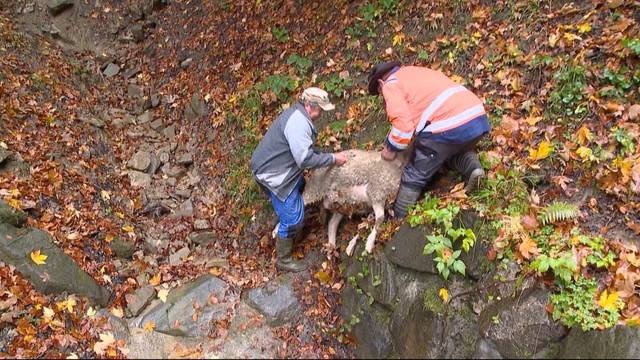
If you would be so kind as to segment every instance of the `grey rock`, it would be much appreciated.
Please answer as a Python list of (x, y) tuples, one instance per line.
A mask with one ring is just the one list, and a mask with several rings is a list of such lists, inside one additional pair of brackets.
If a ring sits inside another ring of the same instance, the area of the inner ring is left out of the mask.
[(160, 166), (161, 164), (160, 160), (157, 155), (152, 155), (149, 167), (147, 169), (147, 173), (149, 173), (151, 175), (155, 174)]
[(131, 186), (135, 188), (144, 188), (148, 187), (151, 183), (152, 180), (150, 175), (149, 174), (138, 171), (131, 170), (127, 172), (130, 180)]
[(503, 359), (499, 352), (495, 349), (495, 345), (490, 341), (492, 340), (482, 339), (477, 342), (476, 347), (476, 351), (474, 354), (473, 358), (480, 359)]
[(202, 245), (206, 245), (210, 243), (215, 242), (217, 237), (215, 233), (211, 231), (206, 231), (202, 232), (197, 232), (191, 233), (188, 237), (188, 239), (192, 242), (196, 244)]
[[(27, 228), (16, 228), (8, 224), (0, 224), (0, 260), (14, 267), (24, 276), (30, 280), (36, 290), (49, 294), (66, 292), (85, 296), (95, 303), (106, 306), (109, 301), (111, 294), (107, 289), (99, 285), (89, 274), (85, 272), (67, 255), (53, 243), (49, 234), (43, 231)], [(48, 256), (44, 265), (38, 265), (31, 260), (30, 254), (37, 250)]]
[(190, 199), (186, 199), (188, 200), (185, 200), (171, 216), (171, 217), (176, 218), (186, 217), (190, 217), (194, 215), (194, 210), (192, 201)]
[(495, 350), (503, 356), (509, 358), (530, 356), (538, 350), (545, 348), (550, 343), (559, 341), (566, 333), (562, 325), (555, 322), (545, 310), (547, 304), (549, 300), (549, 293), (546, 289), (535, 287), (524, 291), (514, 298), (507, 298), (490, 305), (481, 312), (479, 323), (481, 336), (491, 341), (496, 346)]
[(132, 118), (129, 116), (124, 116), (126, 117), (117, 118), (113, 119), (112, 123), (115, 128), (120, 129), (132, 123)]
[(159, 302), (145, 310), (142, 315), (133, 322), (136, 327), (143, 327), (148, 321), (153, 321), (156, 325), (155, 330), (171, 335), (192, 337), (197, 336), (207, 336), (211, 328), (210, 325), (211, 321), (218, 320), (224, 317), (231, 305), (225, 302), (225, 298), (228, 287), (226, 283), (217, 278), (207, 274), (191, 282), (170, 291), (165, 303)]
[(60, 32), (60, 29), (54, 24), (44, 24), (46, 25), (42, 25), (41, 30), (44, 34), (48, 34), (55, 38), (59, 36)]
[(191, 190), (187, 188), (180, 188), (175, 190), (175, 194), (182, 198), (189, 198), (191, 195)]
[(118, 236), (117, 236), (112, 240), (111, 245), (112, 250), (118, 258), (126, 259), (130, 259), (133, 255), (136, 249), (135, 242), (126, 240)]
[(264, 315), (269, 325), (274, 326), (280, 326), (294, 320), (301, 310), (301, 306), (293, 290), (293, 278), (289, 273), (278, 277), (261, 288), (254, 288), (249, 291), (246, 299), (248, 304), (259, 312)]
[(116, 75), (119, 73), (120, 69), (121, 68), (117, 65), (113, 63), (109, 63), (103, 71), (103, 75), (107, 77), (111, 77)]
[(181, 68), (185, 69), (190, 66), (193, 61), (193, 59), (192, 58), (188, 58), (183, 61), (182, 60), (181, 65), (180, 63)]
[[(130, 334), (128, 326), (124, 320), (115, 316), (108, 311), (108, 309), (101, 309), (96, 312), (96, 319), (99, 321), (106, 321), (107, 326), (103, 329), (109, 331), (113, 334), (115, 339), (118, 340), (124, 339), (124, 340), (128, 339)], [(106, 320), (101, 320), (104, 318)]]
[(173, 166), (167, 163), (164, 164), (161, 169), (163, 173), (169, 177), (173, 178), (177, 178), (185, 174), (187, 172), (186, 171), (183, 167), (179, 166)]
[(175, 125), (171, 125), (163, 130), (163, 133), (165, 137), (171, 141), (173, 141), (174, 140), (176, 136), (176, 132)]
[(0, 224), (8, 224), (17, 227), (21, 227), (26, 222), (27, 216), (23, 211), (14, 208), (2, 200), (0, 200)]
[(105, 123), (102, 119), (95, 117), (88, 117), (90, 118), (83, 119), (83, 121), (95, 127), (100, 128), (104, 128), (105, 124)]
[(138, 316), (143, 309), (155, 298), (156, 292), (153, 286), (150, 285), (145, 287), (138, 289), (132, 294), (126, 294), (125, 299), (127, 303), (127, 310), (131, 316)]
[(151, 122), (153, 119), (153, 113), (149, 111), (146, 111), (142, 114), (137, 117), (138, 124), (143, 124)]
[(143, 88), (135, 84), (129, 84), (127, 89), (128, 95), (131, 98), (141, 98), (144, 96), (144, 92)]
[(123, 76), (125, 80), (127, 80), (133, 77), (139, 73), (140, 73), (141, 69), (139, 66), (135, 66), (135, 67), (128, 69), (124, 72)]
[(413, 228), (407, 224), (403, 224), (400, 228), (394, 235), (390, 241), (385, 246), (384, 251), (387, 257), (390, 261), (398, 266), (432, 274), (438, 274), (432, 256), (423, 256), (423, 251), (426, 244), (426, 234), (432, 233), (431, 227), (425, 226), (421, 226)]
[(578, 359), (636, 359), (640, 357), (640, 327), (617, 326), (601, 331), (592, 331), (584, 332), (578, 327), (572, 328), (565, 340), (558, 356), (561, 359), (569, 358)]
[(131, 30), (132, 32), (133, 39), (137, 42), (139, 42), (144, 41), (145, 37), (145, 34), (144, 29), (142, 24), (137, 24), (133, 25)]
[(194, 229), (197, 230), (206, 230), (210, 228), (210, 225), (208, 220), (204, 219), (196, 219), (194, 222)]
[(141, 150), (136, 152), (127, 164), (131, 168), (140, 171), (146, 171), (151, 163), (151, 154), (147, 151)]
[(164, 236), (157, 236), (147, 235), (144, 239), (145, 247), (149, 252), (153, 252), (162, 251), (168, 247), (169, 243), (169, 239)]
[(153, 94), (151, 97), (151, 104), (154, 108), (158, 106), (159, 106), (160, 102), (160, 96), (159, 98), (158, 94)]
[(30, 3), (26, 3), (21, 12), (21, 13), (26, 14), (28, 14), (34, 12), (35, 8), (35, 3), (31, 2)]
[(140, 328), (135, 328), (130, 331), (130, 335), (126, 343), (126, 347), (129, 351), (128, 358), (135, 359), (170, 359), (183, 358), (184, 355), (181, 356), (180, 349), (193, 349), (199, 346), (211, 347), (206, 345), (206, 339), (198, 339), (184, 338), (173, 336), (156, 331), (149, 332)]
[(166, 151), (161, 151), (159, 155), (159, 159), (161, 163), (165, 164), (169, 162), (170, 156), (169, 154), (170, 150), (164, 150)]
[(191, 153), (184, 153), (177, 157), (176, 162), (181, 165), (187, 166), (192, 164), (193, 162), (193, 154)]
[(11, 156), (11, 152), (1, 147), (0, 148), (0, 164), (1, 164)]
[(223, 359), (237, 359), (241, 358), (256, 359), (271, 359), (280, 357), (277, 350), (284, 345), (282, 340), (277, 337), (271, 329), (265, 324), (255, 324), (255, 319), (260, 316), (259, 314), (243, 301), (241, 301), (231, 322), (228, 335), (221, 345), (217, 347), (205, 348), (204, 358)]
[(181, 264), (184, 258), (188, 256), (190, 253), (190, 251), (188, 247), (184, 247), (173, 253), (169, 256), (169, 264), (173, 266), (175, 266)]
[(65, 10), (73, 6), (75, 1), (71, 0), (47, 0), (47, 6), (52, 15), (56, 16)]
[(190, 103), (185, 106), (183, 114), (186, 120), (192, 121), (202, 116), (206, 113), (206, 105), (197, 94), (193, 94)]
[(151, 122), (150, 126), (152, 129), (157, 131), (158, 130), (165, 125), (162, 119), (157, 119), (152, 122)]

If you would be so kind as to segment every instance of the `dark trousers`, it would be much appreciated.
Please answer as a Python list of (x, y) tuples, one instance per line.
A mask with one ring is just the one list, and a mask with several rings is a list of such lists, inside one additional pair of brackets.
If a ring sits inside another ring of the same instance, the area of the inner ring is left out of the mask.
[(457, 155), (461, 155), (469, 151), (475, 150), (475, 145), (482, 137), (482, 135), (468, 142), (461, 144), (454, 144), (442, 143), (431, 140), (427, 137), (422, 137), (418, 135), (414, 142), (414, 150), (410, 157), (409, 163), (405, 166), (401, 180), (401, 185), (422, 191), (435, 174), (452, 158)]

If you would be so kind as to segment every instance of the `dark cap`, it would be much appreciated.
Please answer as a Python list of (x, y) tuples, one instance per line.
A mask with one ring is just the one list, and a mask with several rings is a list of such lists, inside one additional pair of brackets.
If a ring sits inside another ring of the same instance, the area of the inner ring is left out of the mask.
[(391, 62), (387, 62), (378, 64), (373, 67), (368, 77), (368, 90), (370, 95), (379, 95), (378, 88), (378, 80), (385, 76), (387, 72), (391, 71), (394, 67), (402, 65), (397, 61), (393, 61)]

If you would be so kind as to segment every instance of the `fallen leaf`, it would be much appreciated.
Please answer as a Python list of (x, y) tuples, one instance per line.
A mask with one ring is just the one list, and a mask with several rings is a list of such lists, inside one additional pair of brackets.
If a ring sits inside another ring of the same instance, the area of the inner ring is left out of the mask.
[(38, 265), (42, 265), (46, 264), (45, 260), (46, 260), (48, 256), (44, 254), (43, 253), (42, 255), (40, 250), (32, 251), (30, 255), (33, 262)]
[(158, 291), (157, 297), (164, 303), (166, 303), (168, 294), (170, 292), (166, 289), (162, 289)]
[(102, 190), (101, 193), (101, 198), (105, 201), (109, 200), (110, 198), (110, 193), (108, 191), (104, 190)]
[(584, 145), (593, 139), (593, 135), (590, 130), (587, 127), (583, 126), (577, 131), (578, 141), (579, 145)]
[(149, 281), (149, 284), (156, 286), (160, 284), (161, 280), (161, 275), (162, 274), (158, 273), (152, 277)]
[(124, 231), (127, 233), (131, 233), (135, 230), (134, 229), (132, 225), (125, 225), (127, 226), (123, 226), (122, 229)]
[(122, 308), (120, 307), (115, 307), (110, 310), (110, 311), (113, 315), (119, 318), (123, 318), (124, 316), (124, 312)]
[(589, 23), (584, 23), (577, 26), (577, 28), (579, 33), (587, 33), (591, 31), (591, 24)]
[(72, 233), (68, 235), (67, 234), (67, 239), (70, 240), (76, 240), (80, 238), (80, 234), (78, 232), (74, 232)]
[(147, 321), (144, 326), (144, 330), (150, 333), (151, 332), (155, 329), (155, 322), (151, 321)]
[(314, 274), (314, 278), (315, 278), (324, 284), (327, 284), (331, 282), (331, 277), (324, 271), (319, 271)]
[(97, 314), (96, 310), (93, 307), (89, 307), (87, 310), (86, 314), (88, 317), (93, 319), (96, 315)]
[(78, 355), (74, 353), (70, 353), (66, 358), (67, 359), (79, 359)]
[(444, 303), (448, 303), (449, 299), (449, 293), (447, 289), (446, 288), (443, 288), (439, 289), (439, 295), (443, 301)]
[(598, 302), (599, 306), (604, 309), (609, 310), (613, 310), (617, 308), (617, 302), (619, 298), (619, 296), (618, 292), (613, 292), (609, 294), (607, 289), (606, 291), (606, 288), (601, 294), (600, 298)]
[(529, 159), (534, 161), (541, 160), (547, 158), (550, 154), (552, 152), (553, 148), (551, 143), (547, 141), (543, 141), (539, 144), (538, 149), (530, 149), (529, 152)]
[(636, 120), (640, 115), (640, 106), (639, 104), (635, 104), (629, 107), (627, 115), (629, 120)]
[(53, 318), (55, 315), (55, 314), (54, 310), (50, 308), (45, 306), (44, 308), (43, 306), (43, 316), (46, 322), (50, 322)]
[(403, 33), (397, 33), (393, 38), (392, 42), (392, 46), (400, 45), (403, 43), (405, 36)]
[(107, 348), (111, 345), (115, 343), (115, 339), (112, 333), (110, 332), (106, 332), (108, 333), (103, 333), (99, 334), (100, 341), (96, 342), (93, 348), (96, 353), (97, 354), (101, 356), (105, 354)]
[(537, 243), (532, 239), (528, 236), (524, 236), (524, 237), (518, 248), (518, 249), (520, 253), (524, 258), (528, 260), (531, 259), (531, 255), (536, 255), (540, 252), (539, 251), (537, 247)]
[(220, 276), (223, 272), (221, 268), (219, 267), (213, 267), (209, 269), (209, 273), (214, 276)]

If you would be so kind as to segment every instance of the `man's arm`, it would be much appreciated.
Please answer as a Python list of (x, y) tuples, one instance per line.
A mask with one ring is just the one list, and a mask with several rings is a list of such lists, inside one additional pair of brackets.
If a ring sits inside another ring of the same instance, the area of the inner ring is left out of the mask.
[(407, 147), (411, 140), (415, 129), (411, 119), (411, 113), (401, 88), (396, 79), (395, 82), (386, 82), (382, 88), (382, 92), (385, 102), (387, 115), (392, 125), (391, 130), (388, 135), (385, 142), (388, 149), (398, 152), (403, 150)]
[(295, 117), (295, 114), (288, 122), (285, 128), (284, 133), (289, 145), (291, 152), (296, 163), (301, 169), (310, 169), (328, 166), (335, 164), (335, 155), (328, 153), (324, 153), (316, 151), (313, 146), (312, 133), (311, 127), (305, 119)]

